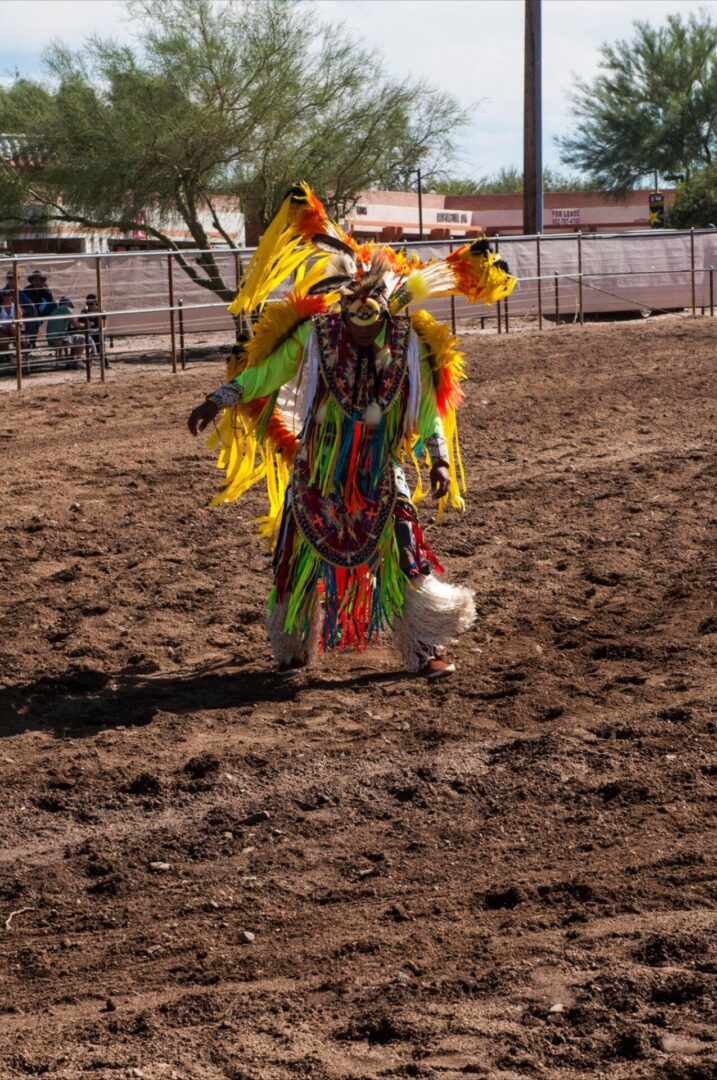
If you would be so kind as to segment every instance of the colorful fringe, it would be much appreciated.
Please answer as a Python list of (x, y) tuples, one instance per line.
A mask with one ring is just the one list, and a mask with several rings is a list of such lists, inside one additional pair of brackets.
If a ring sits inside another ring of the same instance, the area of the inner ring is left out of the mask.
[[(207, 442), (212, 449), (220, 448), (216, 467), (225, 472), (224, 488), (209, 504), (214, 506), (234, 501), (262, 479), (266, 479), (269, 504), (269, 513), (259, 519), (260, 536), (272, 542), (275, 538), (287, 488), (290, 466), (294, 459), (299, 445), (296, 435), (285, 424), (276, 406), (276, 395), (241, 404), (225, 411)], [(284, 300), (268, 307), (252, 339), (243, 345), (234, 348), (227, 364), (227, 381), (233, 381), (241, 371), (261, 364), (276, 349), (291, 336), (303, 321), (326, 310), (326, 300), (324, 296), (304, 297), (294, 292)]]
[[(466, 490), (465, 477), (459, 446), (456, 411), (463, 397), (460, 383), (465, 377), (464, 357), (454, 347), (459, 343), (445, 324), (438, 323), (430, 313), (424, 310), (417, 310), (411, 315), (412, 327), (427, 350), (433, 373), (437, 404), (442, 421), (447, 447), (450, 483), (448, 497), (453, 507), (462, 510), (465, 505), (461, 492)], [(412, 452), (411, 456), (418, 473), (418, 484), (413, 496), (415, 503), (428, 494), (421, 484), (420, 471), (416, 455)], [(447, 500), (441, 500), (438, 510), (437, 521), (442, 517)]]
[(445, 261), (453, 270), (455, 281), (454, 288), (434, 295), (448, 295), (455, 293), (464, 296), (469, 303), (477, 303), (492, 304), (510, 295), (518, 280), (504, 269), (505, 264), (499, 255), (484, 249), (485, 240), (464, 245), (447, 256)]
[(323, 559), (298, 529), (291, 510), (287, 509), (275, 565), (276, 584), (270, 593), (269, 612), (284, 599), (288, 601), (283, 630), (287, 634), (295, 634), (302, 643), (309, 640), (314, 604), (322, 601), (325, 615), (323, 626), (322, 647), (324, 651), (352, 648), (363, 650), (403, 614), (405, 576), (401, 570), (392, 517), (384, 530), (374, 554), (369, 562), (354, 568), (338, 567)]
[[(355, 286), (373, 269), (384, 274), (390, 309), (394, 315), (407, 305), (437, 296), (464, 295), (469, 302), (493, 303), (509, 295), (517, 282), (483, 240), (460, 248), (444, 259), (421, 262), (418, 256), (375, 244), (360, 245), (331, 219), (305, 182), (294, 186), (260, 242), (229, 311), (235, 316), (260, 315), (245, 346), (236, 349), (229, 365), (228, 380), (266, 361), (303, 321), (330, 313), (342, 295), (339, 291), (310, 296), (312, 288)], [(328, 561), (338, 548), (323, 547), (323, 557), (302, 533), (287, 502), (290, 468), (299, 447), (298, 439), (283, 421), (275, 395), (225, 410), (208, 445), (220, 448), (218, 467), (226, 472), (224, 488), (211, 505), (233, 501), (262, 479), (266, 479), (270, 510), (259, 522), (262, 535), (274, 545), (276, 584), (270, 604), (287, 604), (284, 629), (307, 640), (318, 592), (325, 609), (323, 648), (363, 647), (403, 612), (405, 579), (400, 567), (393, 518), (377, 520), (371, 543), (381, 534), (369, 559), (364, 548), (356, 549), (356, 559), (368, 558), (364, 564), (347, 569)], [(369, 519), (368, 502), (397, 455), (411, 457), (419, 476), (414, 502), (423, 497), (419, 461), (423, 449), (415, 433), (405, 431), (407, 395), (405, 385), (390, 404), (388, 394), (381, 422), (370, 428), (357, 412), (346, 411), (325, 388), (314, 401), (302, 451), (309, 471), (309, 485), (319, 493), (320, 519), (326, 499), (338, 499), (355, 521)], [(453, 335), (425, 311), (417, 310), (411, 324), (429, 353), (438, 407), (447, 444), (450, 480), (449, 495), (439, 504), (439, 519), (449, 498), (454, 507), (462, 508), (465, 481), (455, 423), (465, 369)], [(293, 275), (294, 291), (285, 301), (266, 306), (272, 292)], [(339, 250), (344, 261), (342, 273), (327, 273), (327, 265)], [(322, 379), (339, 393), (324, 368)]]

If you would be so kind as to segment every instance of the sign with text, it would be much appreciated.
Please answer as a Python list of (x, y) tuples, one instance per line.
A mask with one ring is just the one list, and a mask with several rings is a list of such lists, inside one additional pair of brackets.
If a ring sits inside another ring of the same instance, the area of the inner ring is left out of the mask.
[(581, 224), (581, 211), (578, 207), (577, 209), (552, 209), (551, 214), (552, 215), (551, 222), (553, 226), (568, 227), (577, 226)]
[(663, 228), (665, 225), (665, 204), (664, 195), (660, 192), (655, 191), (649, 194), (648, 203), (649, 201), (649, 223), (651, 228)]

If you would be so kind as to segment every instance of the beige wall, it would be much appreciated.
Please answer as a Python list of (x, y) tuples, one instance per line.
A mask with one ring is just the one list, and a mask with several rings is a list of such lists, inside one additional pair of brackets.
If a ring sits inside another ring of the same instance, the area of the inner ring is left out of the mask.
[[(616, 199), (603, 192), (555, 192), (544, 196), (544, 232), (555, 231), (643, 229), (649, 227), (648, 190), (630, 191)], [(437, 195), (427, 194), (422, 196), (423, 221), (424, 233), (436, 228), (448, 228), (457, 235), (467, 228), (478, 228), (487, 232), (514, 232), (522, 230), (523, 202), (521, 194), (483, 195)], [(400, 225), (412, 234), (419, 228), (418, 194), (409, 192), (366, 191), (361, 193), (356, 206), (346, 218), (346, 225), (358, 231), (376, 231), (387, 225)], [(449, 222), (438, 219), (443, 213), (466, 214), (467, 222)], [(664, 191), (665, 201), (668, 207), (674, 198), (674, 191)], [(358, 207), (366, 207), (366, 213), (360, 213)]]

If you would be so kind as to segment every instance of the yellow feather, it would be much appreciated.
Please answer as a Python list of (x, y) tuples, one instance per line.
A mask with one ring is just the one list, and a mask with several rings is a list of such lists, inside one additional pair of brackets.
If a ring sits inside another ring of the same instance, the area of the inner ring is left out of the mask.
[[(463, 355), (456, 350), (457, 340), (445, 323), (440, 323), (427, 311), (420, 309), (411, 313), (412, 327), (428, 350), (428, 356), (435, 378), (442, 369), (448, 369), (452, 383), (456, 383), (465, 378), (465, 364)], [(442, 517), (448, 498), (454, 508), (462, 510), (466, 507), (460, 490), (466, 491), (465, 479), (459, 445), (455, 404), (449, 402), (442, 420), (448, 455), (449, 493), (446, 499), (440, 501), (436, 521)], [(425, 496), (419, 482), (416, 494), (418, 499)]]

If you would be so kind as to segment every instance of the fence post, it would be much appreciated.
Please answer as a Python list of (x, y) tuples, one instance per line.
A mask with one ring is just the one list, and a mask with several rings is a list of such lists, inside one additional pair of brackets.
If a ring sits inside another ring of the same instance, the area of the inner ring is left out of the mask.
[(559, 291), (559, 274), (555, 270), (554, 275), (555, 308), (556, 321), (556, 325), (559, 324), (560, 318)]
[[(241, 257), (238, 250), (234, 248), (235, 282), (235, 293), (238, 293), (243, 275), (243, 267)], [(235, 334), (238, 340), (238, 334), (246, 334), (247, 330), (247, 321), (245, 315), (242, 313), (238, 320), (235, 317)]]
[(540, 233), (536, 237), (536, 261), (537, 277), (538, 299), (538, 327), (541, 332), (543, 328), (542, 292), (541, 261), (541, 256)]
[(186, 370), (186, 358), (185, 341), (184, 322), (183, 299), (179, 298), (177, 306), (178, 306), (179, 335), (180, 339), (180, 350), (181, 366), (182, 370)]
[(714, 266), (710, 264), (709, 287), (710, 316), (714, 318)]
[(582, 232), (579, 230), (577, 239), (578, 247), (578, 286), (579, 308), (579, 321), (581, 326), (584, 326), (583, 290), (582, 253)]
[(692, 305), (692, 314), (693, 318), (696, 317), (696, 291), (695, 268), (694, 226), (690, 231), (691, 261), (691, 283)]
[(86, 382), (91, 382), (91, 363), (90, 340), (90, 335), (89, 322), (86, 318), (84, 326), (85, 352)]
[[(452, 333), (455, 337), (456, 331), (456, 319), (455, 296), (451, 294), (450, 300), (451, 320)], [(452, 242), (449, 245), (449, 253), (452, 253), (454, 249)]]
[(19, 285), (18, 268), (17, 259), (13, 263), (13, 282), (15, 326), (16, 364), (16, 371), (17, 389), (22, 391), (23, 381), (23, 377), (22, 366), (23, 362), (22, 349), (22, 331), (24, 324), (18, 321), (21, 316), (21, 310), (19, 302)]
[[(501, 302), (499, 299), (496, 304), (497, 320), (497, 330), (498, 334), (502, 334), (502, 325)], [(495, 247), (495, 253), (498, 254), (499, 252), (499, 242), (496, 238)]]
[(505, 332), (509, 334), (509, 306), (508, 297), (506, 296), (504, 300), (504, 310), (505, 328)]
[(96, 257), (96, 276), (98, 305), (100, 313), (98, 321), (99, 329), (100, 347), (99, 351), (100, 355), (100, 378), (103, 383), (105, 380), (105, 347), (104, 324), (104, 310), (103, 287), (101, 264), (101, 257)]
[(171, 253), (168, 256), (168, 285), (170, 312), (171, 353), (172, 372), (177, 374), (177, 356), (174, 299), (173, 270), (173, 261)]

